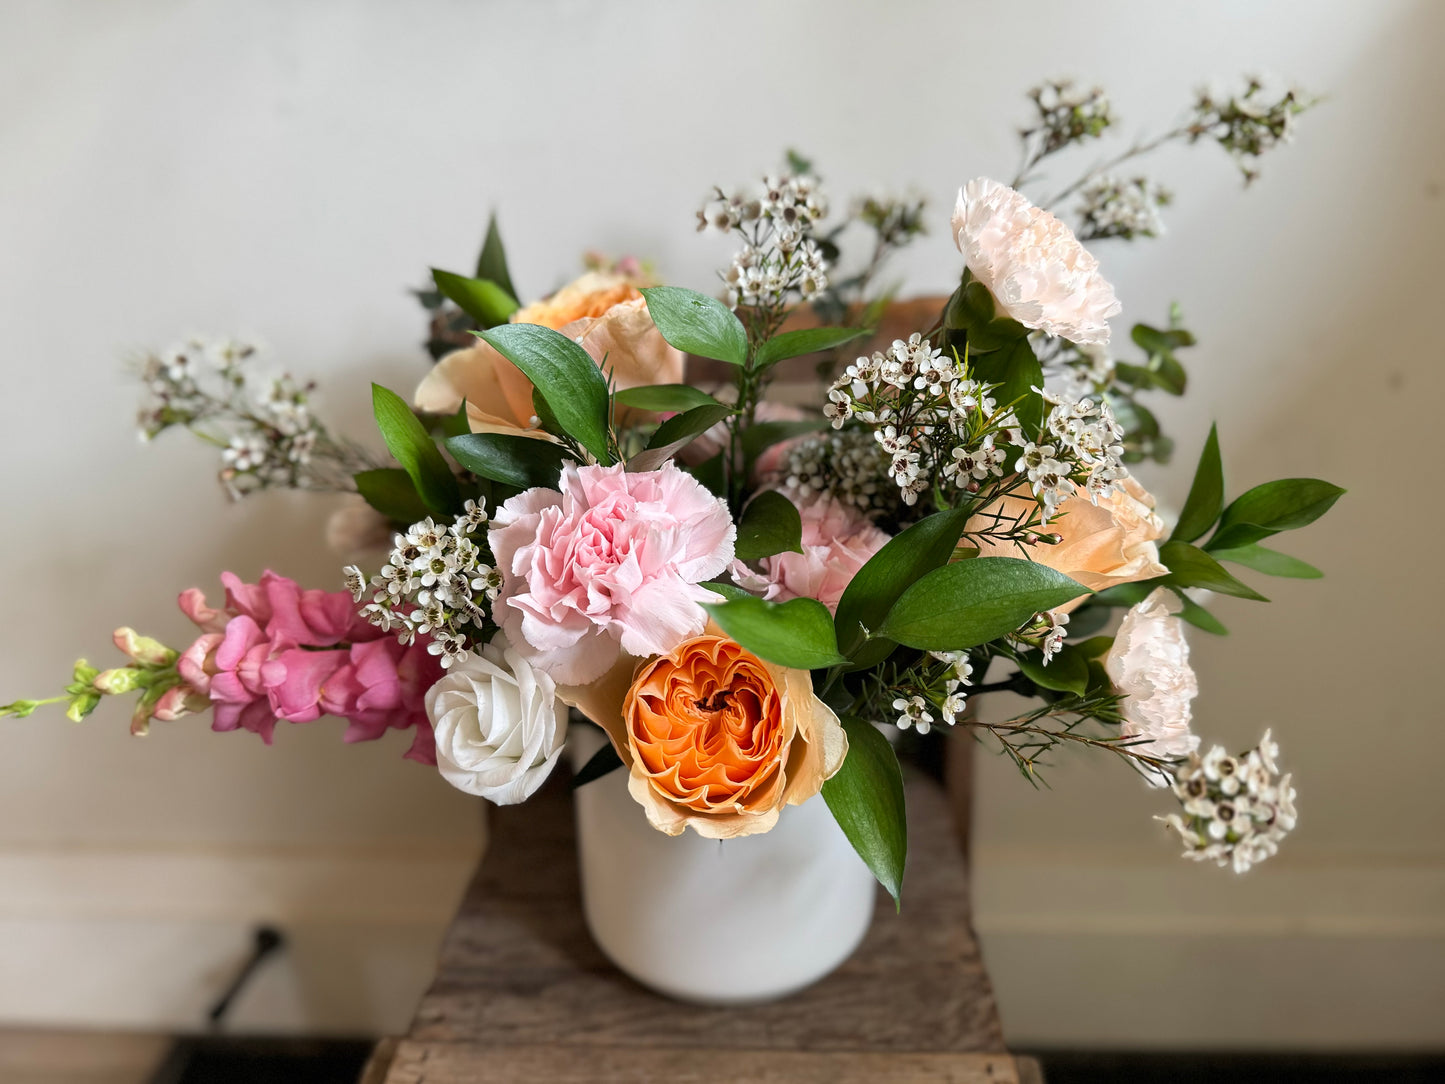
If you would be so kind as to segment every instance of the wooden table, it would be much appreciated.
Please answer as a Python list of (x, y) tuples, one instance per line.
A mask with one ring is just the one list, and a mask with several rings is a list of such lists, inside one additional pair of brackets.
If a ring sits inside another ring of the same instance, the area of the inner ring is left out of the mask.
[(367, 1084), (459, 1084), (477, 1081), (571, 1082), (597, 1084), (626, 1081), (709, 1082), (940, 1082), (1006, 1084), (1041, 1080), (1035, 1062), (1006, 1054), (993, 994), (970, 923), (968, 881), (947, 798), (938, 784), (918, 775), (907, 782), (910, 853), (901, 915), (881, 891), (873, 923), (860, 949), (839, 969), (806, 991), (772, 1004), (712, 1009), (670, 1001), (643, 988), (612, 967), (585, 930), (580, 899), (570, 796), (566, 779), (556, 779), (528, 803), (494, 811), (490, 848), (444, 941), (438, 973), (406, 1037), (381, 1043), (362, 1080)]

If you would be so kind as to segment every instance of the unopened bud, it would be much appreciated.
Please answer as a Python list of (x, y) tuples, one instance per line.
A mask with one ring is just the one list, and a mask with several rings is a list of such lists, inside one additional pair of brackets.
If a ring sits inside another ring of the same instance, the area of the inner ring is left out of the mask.
[(96, 691), (109, 695), (116, 695), (131, 692), (143, 686), (145, 677), (142, 671), (127, 666), (103, 671), (94, 678), (91, 684)]
[(137, 662), (153, 667), (170, 666), (178, 657), (178, 653), (152, 638), (140, 635), (128, 627), (120, 627), (113, 632), (113, 640), (118, 649)]
[(67, 718), (74, 722), (80, 722), (98, 706), (102, 697), (97, 693), (84, 693), (72, 697), (66, 711)]
[(1055, 532), (1038, 536), (1039, 540), (1050, 545), (1056, 545), (1062, 542), (1062, 536)]

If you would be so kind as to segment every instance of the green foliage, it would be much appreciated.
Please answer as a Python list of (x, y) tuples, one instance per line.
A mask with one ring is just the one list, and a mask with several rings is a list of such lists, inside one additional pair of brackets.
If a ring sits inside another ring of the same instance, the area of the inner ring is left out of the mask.
[(1311, 579), (1321, 578), (1323, 574), (1319, 569), (1297, 558), (1254, 544), (1231, 549), (1215, 549), (1210, 552), (1216, 559), (1239, 564), (1265, 574), (1280, 577)]
[(398, 468), (382, 468), (359, 472), (353, 476), (359, 494), (376, 510), (395, 522), (406, 524), (414, 523), (426, 517), (431, 511), (418, 493), (408, 471)]
[(845, 653), (853, 657), (855, 666), (868, 666), (881, 662), (892, 648), (886, 641), (867, 641), (868, 633), (879, 626), (903, 592), (925, 574), (945, 564), (952, 557), (970, 513), (967, 508), (935, 513), (912, 525), (890, 540), (862, 566), (847, 586), (840, 600), (835, 623), (838, 640)]
[(488, 228), (483, 246), (478, 259), (475, 277), (481, 280), (487, 280), (494, 283), (512, 298), (520, 297), (511, 280), (504, 248), (497, 225), (495, 212), (489, 218)]
[(444, 442), (448, 450), (462, 467), (484, 478), (523, 490), (538, 487), (556, 489), (563, 463), (574, 458), (564, 447), (544, 439), (511, 434), (487, 433), (469, 433), (449, 438)]
[(505, 324), (476, 333), (526, 374), (545, 401), (555, 422), (570, 437), (591, 453), (604, 466), (615, 462), (608, 424), (610, 396), (606, 378), (585, 350), (571, 339), (550, 328), (528, 324)]
[(1189, 494), (1170, 539), (1191, 543), (1208, 532), (1218, 518), (1224, 504), (1224, 486), (1222, 464), (1216, 426), (1212, 426), (1201, 455)]
[(735, 412), (731, 406), (715, 403), (696, 407), (665, 420), (652, 435), (645, 450), (631, 457), (628, 462), (629, 470), (642, 471), (657, 469), (683, 447)]
[(389, 450), (409, 476), (417, 493), (432, 512), (450, 517), (460, 511), (462, 502), (456, 478), (428, 432), (404, 400), (393, 392), (373, 382), (373, 407), (376, 421)]
[(871, 328), (821, 327), (784, 332), (764, 342), (759, 348), (755, 357), (755, 368), (760, 370), (787, 359), (834, 348), (870, 333)]
[(1043, 663), (1041, 652), (1021, 652), (1017, 658), (1020, 671), (1030, 680), (1042, 688), (1082, 696), (1086, 694), (1089, 684), (1089, 657), (1082, 651), (1072, 645), (1065, 645), (1054, 656), (1048, 664)]
[(432, 268), (432, 275), (438, 289), (485, 329), (504, 324), (519, 307), (518, 303), (507, 290), (490, 280), (469, 278), (454, 273)]
[(955, 562), (929, 572), (902, 593), (876, 633), (907, 646), (925, 650), (961, 650), (974, 647), (1016, 631), (1034, 615), (1089, 593), (1089, 589), (1047, 566), (1016, 558), (986, 557)]
[(761, 453), (776, 443), (828, 428), (830, 424), (825, 418), (792, 421), (757, 422), (743, 430), (740, 437), (740, 443), (748, 472)]
[(839, 654), (831, 614), (819, 601), (800, 597), (778, 604), (750, 596), (716, 604), (704, 604), (705, 608), (727, 635), (758, 656), (780, 666), (810, 670), (845, 664), (848, 660)]
[(1044, 414), (1044, 402), (1041, 395), (1032, 389), (1043, 387), (1044, 381), (1041, 365), (1027, 338), (1020, 338), (998, 350), (976, 357), (972, 353), (970, 340), (970, 363), (975, 379), (1000, 385), (992, 394), (1001, 406), (1012, 403), (1021, 426), (1026, 434), (1036, 434), (1042, 425)]
[(1176, 587), (1200, 587), (1231, 596), (1260, 601), (1269, 601), (1266, 597), (1241, 582), (1225, 569), (1208, 553), (1188, 543), (1177, 541), (1168, 541), (1159, 548), (1161, 562), (1171, 570), (1165, 582)]
[(609, 740), (600, 748), (574, 776), (571, 785), (573, 790), (583, 786), (623, 766), (622, 760)]
[(1207, 632), (1217, 635), (1228, 635), (1228, 630), (1210, 611), (1197, 603), (1181, 590), (1176, 592), (1182, 604), (1182, 608), (1179, 615), (1181, 619)]
[(901, 908), (901, 889), (907, 854), (907, 825), (902, 774), (896, 755), (885, 737), (871, 723), (847, 715), (840, 720), (850, 743), (847, 755), (839, 771), (822, 785), (823, 798), (851, 844), (877, 879)]
[(697, 292), (678, 287), (662, 286), (642, 289), (649, 313), (665, 340), (675, 347), (688, 353), (743, 366), (747, 359), (748, 344), (746, 331), (733, 313), (719, 301)]
[(799, 511), (787, 497), (775, 490), (767, 490), (757, 494), (744, 509), (738, 524), (735, 555), (741, 561), (754, 561), (783, 552), (802, 553), (801, 535), (802, 525)]
[(1028, 336), (1028, 329), (1009, 317), (997, 313), (994, 299), (986, 287), (966, 271), (963, 280), (950, 299), (945, 310), (944, 325), (948, 330), (966, 330), (970, 356), (1000, 349)]
[(720, 405), (714, 397), (692, 386), (683, 384), (659, 384), (619, 390), (613, 393), (614, 401), (618, 404), (656, 412), (683, 412), (699, 406)]
[(1216, 531), (1204, 547), (1212, 551), (1239, 549), (1285, 530), (1296, 529), (1312, 523), (1330, 509), (1346, 490), (1318, 479), (1295, 478), (1268, 482), (1249, 490), (1225, 508)]
[(1177, 325), (1178, 311), (1176, 307), (1171, 310), (1171, 327), (1161, 330), (1142, 323), (1134, 325), (1130, 337), (1149, 356), (1145, 366), (1118, 366), (1115, 370), (1124, 369), (1120, 378), (1137, 387), (1154, 387), (1176, 396), (1183, 394), (1187, 386), (1187, 377), (1184, 368), (1175, 356), (1174, 350), (1195, 345), (1195, 338), (1190, 332)]

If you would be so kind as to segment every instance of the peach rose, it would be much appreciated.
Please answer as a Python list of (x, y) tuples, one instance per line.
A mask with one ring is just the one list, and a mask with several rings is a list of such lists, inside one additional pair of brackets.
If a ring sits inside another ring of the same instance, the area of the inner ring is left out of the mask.
[(813, 694), (809, 672), (779, 667), (758, 658), (710, 625), (706, 633), (683, 642), (670, 653), (641, 663), (627, 659), (593, 686), (560, 688), (559, 695), (603, 727), (629, 771), (629, 792), (643, 807), (652, 826), (671, 836), (690, 826), (703, 837), (722, 839), (768, 831), (776, 824), (783, 805), (805, 803), (839, 769), (848, 751), (847, 738), (833, 711)]
[[(1024, 552), (1010, 542), (980, 539), (980, 556), (1026, 557), (1063, 573), (1096, 592), (1123, 583), (1151, 579), (1169, 572), (1160, 562), (1156, 541), (1165, 535), (1166, 526), (1154, 510), (1154, 498), (1132, 477), (1124, 479), (1110, 496), (1099, 498), (1097, 506), (1084, 496), (1074, 496), (1060, 505), (1056, 518), (1050, 521), (1049, 529), (1062, 537), (1057, 545), (1038, 544)], [(970, 520), (967, 532), (982, 530), (988, 525), (979, 517), (1000, 513), (1010, 519), (1024, 515), (1033, 498), (1008, 494)], [(1085, 595), (1057, 609), (1067, 613), (1082, 603)]]
[[(618, 389), (682, 381), (684, 355), (665, 341), (648, 314), (645, 301), (628, 277), (591, 271), (547, 299), (519, 310), (510, 319), (515, 323), (534, 323), (553, 328), (578, 342), (599, 365), (605, 363)], [(417, 409), (433, 413), (453, 413), (465, 398), (470, 426), (473, 432), (516, 432), (545, 437), (533, 424), (532, 385), (525, 375), (488, 344), (479, 340), (476, 345), (445, 355), (420, 384), (413, 400)], [(629, 412), (623, 407), (618, 414), (625, 423)]]

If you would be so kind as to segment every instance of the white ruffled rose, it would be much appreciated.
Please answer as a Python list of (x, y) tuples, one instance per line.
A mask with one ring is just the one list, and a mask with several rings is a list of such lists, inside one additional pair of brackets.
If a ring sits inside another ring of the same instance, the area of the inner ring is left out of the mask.
[(1122, 311), (1112, 287), (1099, 273), (1097, 260), (1082, 246), (1069, 227), (1013, 189), (986, 178), (977, 178), (959, 190), (951, 225), (953, 237), (972, 275), (988, 289), (1002, 312), (1025, 326), (1081, 344), (1105, 345), (1110, 339), (1109, 318)]
[(1201, 739), (1190, 731), (1191, 702), (1198, 692), (1197, 679), (1189, 663), (1189, 649), (1181, 620), (1175, 615), (1183, 606), (1170, 589), (1159, 587), (1125, 614), (1103, 665), (1116, 690), (1126, 695), (1120, 708), (1124, 721), (1120, 732), (1127, 739), (1149, 739), (1132, 750), (1163, 757), (1183, 757), (1196, 751)]
[(500, 805), (519, 804), (538, 790), (551, 772), (566, 742), (566, 707), (557, 699), (554, 681), (523, 658), (500, 636), (450, 669), (425, 695), (425, 708), (434, 731), (438, 770), (452, 786)]

